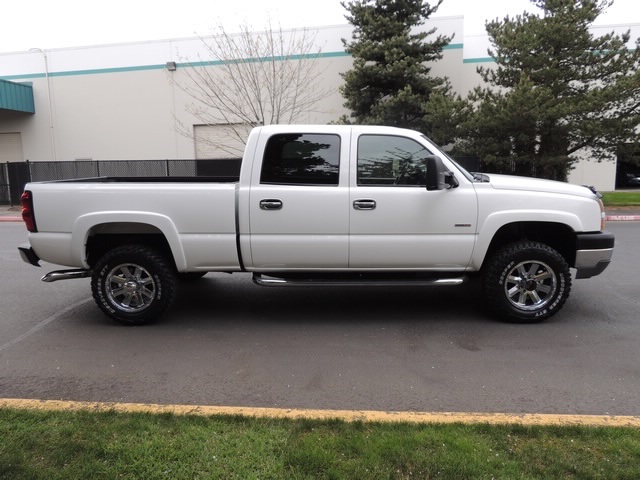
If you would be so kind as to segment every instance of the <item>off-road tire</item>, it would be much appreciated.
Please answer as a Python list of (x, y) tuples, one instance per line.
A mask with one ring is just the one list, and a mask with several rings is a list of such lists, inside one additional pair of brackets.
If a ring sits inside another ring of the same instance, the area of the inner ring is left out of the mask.
[(93, 269), (91, 284), (93, 297), (100, 309), (110, 318), (120, 323), (128, 325), (141, 325), (151, 323), (163, 314), (171, 305), (175, 297), (176, 285), (176, 276), (175, 271), (164, 256), (155, 249), (142, 245), (131, 244), (115, 248), (99, 259)]
[(558, 312), (569, 297), (571, 286), (571, 275), (568, 263), (556, 250), (542, 243), (530, 241), (522, 241), (507, 245), (495, 252), (487, 261), (483, 269), (483, 291), (487, 309), (500, 319), (517, 323), (532, 323), (544, 321)]

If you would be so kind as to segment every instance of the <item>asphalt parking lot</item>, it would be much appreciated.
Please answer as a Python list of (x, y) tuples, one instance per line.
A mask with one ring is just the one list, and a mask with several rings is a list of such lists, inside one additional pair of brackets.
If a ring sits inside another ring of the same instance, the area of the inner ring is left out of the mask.
[(467, 286), (427, 290), (419, 288), (306, 288), (274, 289), (255, 286), (248, 275), (209, 274), (198, 282), (182, 285), (174, 308), (158, 324), (145, 327), (123, 327), (109, 321), (92, 302), (87, 279), (43, 284), (38, 278), (48, 270), (31, 267), (20, 260), (15, 248), (27, 238), (21, 223), (0, 223), (0, 258), (3, 263), (0, 286), (0, 397), (118, 402), (165, 403), (295, 408), (412, 411), (541, 413), (614, 415), (639, 415), (640, 387), (640, 329), (637, 239), (640, 232), (639, 222), (611, 222), (608, 227), (617, 237), (613, 264), (598, 278), (574, 281), (572, 295), (561, 313), (546, 323), (534, 325), (505, 324), (486, 317), (479, 307), (479, 291), (473, 282)]

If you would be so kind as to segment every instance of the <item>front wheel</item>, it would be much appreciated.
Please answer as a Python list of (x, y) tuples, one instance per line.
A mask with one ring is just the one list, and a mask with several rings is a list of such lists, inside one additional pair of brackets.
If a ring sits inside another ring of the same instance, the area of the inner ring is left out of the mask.
[(487, 262), (484, 268), (483, 289), (487, 306), (494, 314), (503, 319), (514, 322), (527, 323), (543, 321), (555, 314), (560, 310), (569, 296), (571, 285), (571, 276), (569, 266), (563, 257), (555, 250), (547, 245), (537, 242), (523, 241), (508, 245), (497, 251)]
[(140, 325), (152, 322), (168, 309), (175, 297), (176, 283), (176, 275), (163, 255), (151, 248), (141, 245), (127, 245), (111, 250), (98, 260), (93, 270), (91, 285), (93, 297), (99, 307), (106, 315), (120, 323), (131, 325)]

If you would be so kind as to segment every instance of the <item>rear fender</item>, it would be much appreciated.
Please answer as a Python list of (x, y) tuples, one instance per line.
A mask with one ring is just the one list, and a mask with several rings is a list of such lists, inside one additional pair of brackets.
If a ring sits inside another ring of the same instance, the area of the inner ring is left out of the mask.
[(128, 212), (101, 212), (88, 214), (78, 217), (74, 225), (72, 234), (71, 251), (72, 258), (78, 258), (84, 268), (88, 268), (86, 246), (90, 232), (98, 226), (108, 224), (136, 224), (149, 225), (160, 231), (165, 238), (170, 248), (173, 259), (178, 270), (186, 270), (186, 259), (177, 228), (170, 218), (164, 215), (146, 212)]

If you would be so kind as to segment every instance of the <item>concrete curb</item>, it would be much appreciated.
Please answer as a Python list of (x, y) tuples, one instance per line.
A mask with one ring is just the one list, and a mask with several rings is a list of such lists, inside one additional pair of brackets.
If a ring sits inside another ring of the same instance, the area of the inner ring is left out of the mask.
[(640, 221), (640, 215), (609, 215), (605, 217), (606, 221)]
[(358, 410), (330, 410), (216, 406), (144, 404), (137, 403), (85, 402), (22, 399), (0, 399), (0, 408), (54, 411), (83, 411), (98, 412), (141, 413), (209, 416), (220, 415), (238, 415), (253, 418), (272, 418), (297, 420), (301, 419), (326, 420), (338, 419), (347, 422), (413, 423), (422, 424), (436, 424), (447, 423), (507, 425), (511, 424), (531, 426), (580, 426), (640, 428), (640, 416), (596, 415), (528, 414), (441, 412), (405, 412)]

